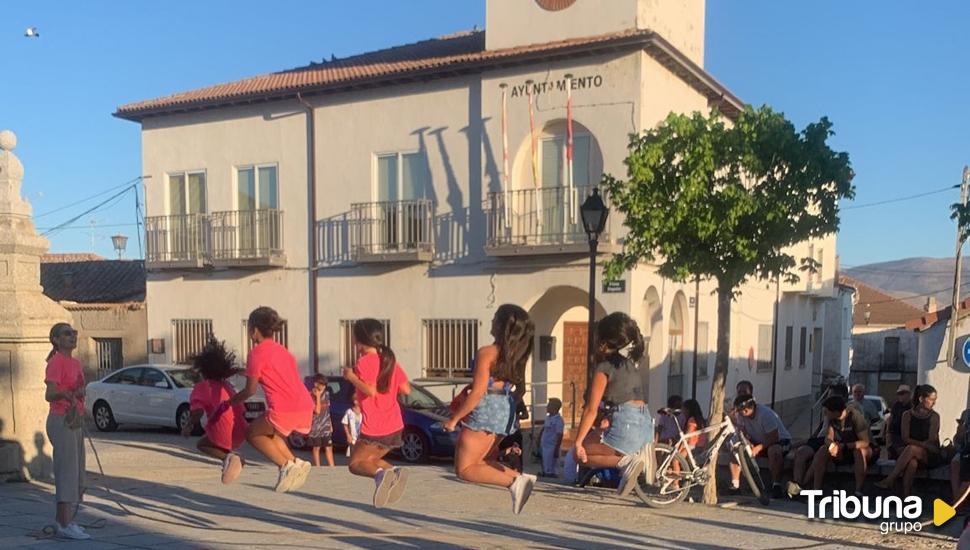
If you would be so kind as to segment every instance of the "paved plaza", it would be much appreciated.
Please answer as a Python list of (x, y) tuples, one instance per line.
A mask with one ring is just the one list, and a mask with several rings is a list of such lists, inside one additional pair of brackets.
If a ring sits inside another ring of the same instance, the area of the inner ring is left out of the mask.
[(237, 548), (670, 548), (693, 549), (776, 548), (952, 548), (956, 529), (957, 519), (944, 530), (929, 529), (929, 536), (880, 535), (877, 525), (807, 521), (802, 504), (785, 502), (765, 508), (746, 498), (724, 508), (687, 504), (660, 511), (648, 509), (633, 497), (622, 499), (603, 489), (579, 489), (541, 481), (523, 514), (512, 516), (507, 491), (469, 485), (456, 481), (446, 461), (414, 468), (406, 496), (392, 509), (375, 510), (371, 505), (372, 481), (350, 475), (345, 467), (315, 469), (305, 487), (296, 494), (275, 494), (270, 488), (276, 477), (276, 469), (247, 452), (252, 461), (234, 486), (222, 486), (215, 463), (195, 453), (192, 441), (165, 430), (139, 430), (93, 436), (106, 474), (100, 477), (94, 455), (88, 451), (89, 496), (78, 520), (83, 524), (105, 524), (89, 530), (94, 539), (83, 543), (44, 538), (40, 530), (52, 521), (51, 485), (43, 483), (9, 483), (0, 488), (0, 548)]

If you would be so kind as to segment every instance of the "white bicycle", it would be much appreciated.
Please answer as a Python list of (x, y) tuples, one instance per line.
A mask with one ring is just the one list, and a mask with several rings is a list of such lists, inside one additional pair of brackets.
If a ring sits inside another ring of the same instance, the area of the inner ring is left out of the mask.
[[(635, 489), (641, 500), (649, 506), (658, 508), (684, 501), (692, 487), (706, 485), (710, 480), (707, 469), (712, 460), (717, 460), (718, 453), (725, 442), (729, 442), (731, 453), (740, 466), (746, 481), (755, 497), (764, 505), (769, 504), (770, 498), (761, 477), (759, 468), (751, 451), (751, 445), (743, 433), (736, 429), (729, 415), (725, 415), (724, 419), (720, 424), (707, 427), (693, 432), (685, 433), (677, 420), (679, 410), (665, 409), (674, 418), (678, 429), (679, 439), (674, 445), (655, 444), (657, 470), (655, 484), (651, 485), (647, 484), (645, 478), (641, 477)], [(695, 457), (688, 443), (689, 439), (702, 434), (714, 434), (713, 439), (699, 457)]]

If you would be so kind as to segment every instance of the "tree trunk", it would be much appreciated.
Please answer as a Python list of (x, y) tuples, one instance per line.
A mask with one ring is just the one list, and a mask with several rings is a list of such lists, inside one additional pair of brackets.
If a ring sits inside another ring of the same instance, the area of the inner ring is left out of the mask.
[[(723, 420), (724, 406), (724, 387), (729, 360), (730, 348), (731, 305), (733, 297), (733, 289), (724, 284), (719, 282), (718, 291), (718, 323), (716, 357), (713, 380), (712, 381), (709, 426), (718, 424)], [(714, 455), (708, 469), (710, 481), (704, 488), (704, 504), (717, 504), (717, 482), (716, 478), (717, 456)]]

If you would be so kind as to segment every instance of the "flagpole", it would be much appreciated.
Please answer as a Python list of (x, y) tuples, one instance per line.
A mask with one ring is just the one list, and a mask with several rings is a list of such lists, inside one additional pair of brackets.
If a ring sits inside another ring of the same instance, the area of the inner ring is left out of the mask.
[(535, 206), (538, 235), (541, 235), (542, 227), (542, 193), (540, 188), (540, 184), (538, 170), (537, 145), (537, 139), (535, 127), (534, 104), (533, 85), (534, 81), (530, 79), (525, 82), (527, 90), (529, 112), (530, 126), (531, 160), (531, 164), (534, 187), (536, 195)]
[(511, 203), (509, 179), (508, 128), (507, 89), (508, 85), (501, 82), (500, 86), (502, 93), (502, 136), (503, 158), (503, 174), (502, 178), (504, 211), (506, 233), (511, 226)]
[[(567, 223), (576, 224), (577, 209), (575, 206), (574, 189), (573, 168), (573, 120), (571, 96), (571, 85), (573, 74), (565, 74), (567, 98), (566, 104), (567, 118), (567, 142), (566, 146), (567, 166), (567, 192), (566, 205), (570, 216), (564, 218), (564, 227)], [(567, 233), (565, 226), (563, 234)]]

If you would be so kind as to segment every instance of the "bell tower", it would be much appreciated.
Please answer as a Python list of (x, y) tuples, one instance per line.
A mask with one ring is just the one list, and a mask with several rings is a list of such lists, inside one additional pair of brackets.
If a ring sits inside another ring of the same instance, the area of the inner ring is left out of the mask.
[(486, 45), (489, 50), (618, 32), (634, 29), (646, 29), (655, 31), (698, 65), (703, 66), (705, 15), (705, 0), (486, 0)]

